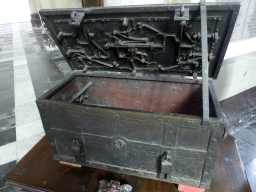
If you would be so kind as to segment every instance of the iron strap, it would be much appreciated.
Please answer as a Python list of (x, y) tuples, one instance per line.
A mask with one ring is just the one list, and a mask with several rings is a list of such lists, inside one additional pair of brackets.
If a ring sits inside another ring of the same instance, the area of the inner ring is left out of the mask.
[(203, 124), (207, 124), (209, 121), (209, 97), (208, 78), (208, 47), (207, 28), (207, 13), (206, 4), (205, 0), (201, 0), (200, 4), (201, 20), (201, 39), (202, 57), (202, 77), (203, 95)]

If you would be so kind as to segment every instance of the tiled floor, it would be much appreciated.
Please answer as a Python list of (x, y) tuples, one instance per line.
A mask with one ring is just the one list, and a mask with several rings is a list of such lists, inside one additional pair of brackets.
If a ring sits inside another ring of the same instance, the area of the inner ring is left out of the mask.
[(16, 163), (16, 136), (15, 117), (14, 106), (15, 102), (14, 97), (14, 85), (13, 62), (13, 50), (12, 52), (13, 44), (13, 30), (12, 25), (0, 25), (0, 91), (1, 89), (0, 96), (0, 156), (0, 191), (11, 191), (11, 189), (5, 186), (3, 180), (6, 173), (11, 170), (11, 169)]
[(0, 191), (13, 191), (9, 187), (4, 185), (4, 175), (11, 170), (12, 167), (45, 135), (39, 113), (35, 101), (41, 95), (56, 85), (70, 74), (71, 70), (59, 52), (51, 47), (45, 47), (43, 43), (44, 41), (42, 36), (41, 29), (32, 29), (30, 23), (24, 23), (0, 25), (0, 112)]
[[(69, 67), (59, 51), (52, 47), (44, 40), (41, 29), (32, 29), (30, 23), (24, 23), (0, 25), (0, 191), (12, 191), (9, 187), (4, 185), (4, 175), (11, 170), (14, 165), (44, 136), (44, 132), (38, 111), (34, 100), (58, 84), (66, 77), (70, 75), (71, 71)], [(251, 162), (256, 148), (256, 142), (254, 138), (256, 137), (256, 123), (252, 123), (234, 134), (237, 138), (240, 151), (244, 164)], [(234, 103), (233, 100), (229, 100), (221, 102), (227, 113), (227, 117), (230, 123), (234, 123), (235, 119), (233, 117), (238, 113), (228, 113), (228, 111), (234, 111), (233, 107), (229, 109), (227, 108)], [(252, 111), (252, 101), (247, 104), (242, 102), (247, 94), (247, 101), (253, 100), (250, 96), (252, 92), (256, 95), (255, 88), (248, 93), (242, 93), (241, 100), (235, 99), (242, 106), (248, 105)], [(253, 154), (248, 157), (248, 153)]]

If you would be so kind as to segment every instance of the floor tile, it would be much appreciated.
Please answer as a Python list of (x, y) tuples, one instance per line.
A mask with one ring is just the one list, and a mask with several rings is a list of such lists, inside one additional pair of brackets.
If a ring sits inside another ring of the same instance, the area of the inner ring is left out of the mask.
[(35, 110), (36, 108), (37, 110), (37, 106), (35, 101), (34, 101), (27, 103), (15, 108), (15, 113), (28, 113), (32, 112), (32, 114)]
[(1, 51), (0, 49), (0, 53), (3, 54), (9, 53), (13, 53), (13, 50), (5, 51)]
[(250, 124), (250, 126), (256, 129), (256, 122), (254, 122)]
[(8, 90), (4, 89), (6, 90), (1, 90), (0, 93), (0, 102), (3, 102), (4, 100), (13, 99), (14, 102), (14, 90), (10, 90), (9, 88)]
[(38, 84), (34, 81), (33, 80), (34, 90), (35, 92), (42, 91), (47, 91), (52, 88), (50, 83), (43, 83), (39, 84), (38, 82)]
[(46, 50), (42, 49), (43, 47), (39, 45), (41, 44), (34, 44), (34, 48), (37, 54), (38, 53), (43, 53), (41, 52)]
[(0, 131), (2, 131), (12, 128), (16, 127), (15, 126), (15, 116), (10, 116), (12, 117), (8, 117), (4, 119), (1, 119), (0, 122)]
[(24, 45), (24, 50), (26, 55), (35, 54), (36, 52), (36, 51), (33, 46), (28, 45)]
[(36, 86), (40, 86), (42, 84), (50, 84), (50, 81), (48, 77), (46, 75), (46, 77), (39, 79), (35, 79), (37, 80), (32, 79), (33, 86), (35, 87)]
[(1, 76), (5, 74), (10, 73), (12, 72), (13, 74), (13, 63), (12, 65), (13, 61), (7, 61), (5, 62), (0, 63), (0, 70)]
[(11, 59), (10, 61), (2, 62), (0, 64), (0, 70), (1, 72), (6, 71), (12, 71), (13, 69), (13, 62)]
[(59, 50), (54, 51), (50, 52), (50, 57), (54, 60), (55, 64), (57, 62), (61, 62), (66, 61), (62, 54)]
[(41, 119), (37, 108), (33, 108), (32, 110), (28, 111), (27, 111), (24, 113), (16, 113), (15, 111), (16, 121), (16, 125), (17, 127), (23, 125), (36, 121)]
[(39, 134), (44, 133), (43, 125), (42, 124), (41, 119), (30, 123), (29, 123), (19, 126), (16, 127), (16, 129), (17, 141)]
[[(5, 182), (5, 175), (0, 175), (0, 192), (1, 192), (1, 188), (2, 188), (6, 187)], [(1, 165), (0, 167), (1, 169)]]
[(10, 117), (15, 115), (15, 110), (13, 106), (13, 108), (9, 107), (11, 108), (1, 109), (0, 107), (0, 120)]
[(11, 52), (8, 53), (4, 52), (5, 53), (0, 52), (0, 59), (8, 58), (12, 58), (13, 57), (13, 53)]
[[(14, 60), (13, 57), (8, 57), (10, 58), (0, 58), (0, 62), (3, 62), (10, 61)], [(8, 50), (8, 49), (7, 48), (7, 50)]]
[(51, 82), (51, 84), (52, 88), (53, 88), (62, 82), (64, 78), (63, 79)]
[(5, 144), (11, 143), (16, 141), (16, 128), (11, 128), (6, 130), (0, 131), (0, 146), (7, 145)]
[(11, 65), (7, 66), (4, 66), (6, 67), (0, 66), (0, 71), (1, 75), (4, 73), (8, 73), (12, 72), (13, 74), (13, 66)]
[(12, 77), (11, 79), (3, 80), (0, 81), (0, 90), (13, 90), (14, 86), (14, 80)]
[(7, 39), (4, 41), (4, 45), (12, 45), (13, 43), (13, 41), (11, 40)]
[(21, 69), (14, 69), (14, 77), (15, 83), (18, 82), (32, 81), (31, 80), (29, 71), (27, 67), (25, 67)]
[(26, 54), (27, 63), (30, 67), (30, 65), (36, 66), (34, 65), (41, 65), (40, 58), (39, 59), (37, 54)]
[(26, 65), (27, 63), (27, 61), (25, 57), (23, 56), (19, 56), (15, 57), (15, 55), (13, 61), (14, 59), (14, 66), (21, 65)]
[(26, 65), (19, 65), (17, 66), (13, 66), (13, 70), (17, 70), (28, 69), (28, 66)]
[(255, 145), (256, 147), (256, 139), (255, 141), (256, 135), (256, 128), (254, 128), (250, 126), (247, 127), (238, 131), (234, 134), (232, 135), (235, 136), (237, 138), (239, 138), (244, 141), (252, 145), (253, 146)]
[(32, 81), (37, 80), (44, 79), (49, 77), (49, 73), (48, 75), (43, 71), (39, 72), (41, 73), (30, 73), (31, 79)]
[(22, 139), (22, 140), (17, 141), (17, 149), (18, 161), (33, 148), (36, 143), (38, 143), (39, 140), (43, 138), (42, 137), (46, 134), (45, 133), (41, 133), (41, 134), (36, 135)]
[(58, 70), (54, 71), (49, 74), (49, 78), (51, 82), (55, 81), (62, 80), (65, 78), (62, 73)]
[[(16, 125), (17, 126), (24, 125), (28, 123), (34, 122), (35, 121), (40, 120), (40, 117), (37, 106), (35, 102), (36, 101), (32, 101), (24, 104), (17, 104), (15, 109)], [(17, 103), (18, 103), (18, 98), (17, 101), (16, 99)]]
[(9, 67), (13, 67), (13, 62), (11, 59), (10, 61), (0, 62), (0, 70), (2, 70), (2, 68)]
[(252, 192), (255, 192), (256, 190), (256, 158), (255, 158), (249, 162), (245, 165), (245, 170), (250, 186)]
[(11, 186), (7, 186), (1, 189), (0, 188), (0, 192), (15, 192), (15, 191)]
[[(21, 94), (23, 93), (30, 94), (34, 93), (33, 85), (32, 84), (31, 80), (27, 80), (29, 81), (19, 82), (15, 82), (15, 94), (23, 95)], [(15, 98), (16, 100), (16, 95)]]
[(0, 81), (5, 80), (13, 79), (14, 77), (13, 70), (8, 70), (10, 71), (4, 71), (0, 72)]
[(17, 157), (16, 142), (12, 142), (12, 143), (7, 144), (0, 147), (0, 165), (8, 163), (12, 161), (13, 161), (17, 160)]
[[(6, 99), (8, 100), (1, 101), (0, 104), (0, 110), (2, 114), (2, 111), (5, 111), (6, 109), (13, 108), (15, 107), (15, 103), (13, 99)], [(1, 86), (0, 88), (1, 90)]]
[(46, 60), (43, 64), (42, 62), (42, 66), (44, 67), (44, 71), (46, 72), (47, 75), (53, 74), (50, 76), (58, 75), (59, 71), (60, 72), (57, 66), (55, 65), (53, 60)]
[(16, 160), (14, 161), (12, 161), (2, 165), (0, 165), (0, 175), (4, 175), (7, 174), (10, 170), (11, 172), (11, 170), (16, 164)]
[(236, 138), (236, 141), (237, 145), (243, 164), (245, 164), (254, 158), (255, 155), (253, 154), (256, 154), (256, 150), (255, 146), (252, 145), (238, 138)]
[[(44, 70), (44, 66), (43, 66), (40, 64), (34, 64), (36, 63), (30, 64), (28, 62), (28, 66), (30, 73), (34, 73), (39, 72), (40, 73), (44, 72), (45, 74)], [(29, 62), (29, 59), (28, 60)]]
[(60, 62), (55, 62), (55, 64), (56, 64), (58, 68), (65, 77), (70, 76), (73, 72), (70, 68), (66, 61), (58, 61)]
[(46, 89), (45, 91), (41, 91), (35, 92), (36, 98), (37, 99), (47, 92)]
[[(13, 50), (13, 45), (6, 45), (2, 47), (2, 51), (8, 51)], [(13, 60), (13, 59), (12, 58), (12, 60)], [(1, 62), (1, 61), (0, 60), (0, 62)]]
[(20, 93), (16, 95), (15, 102), (15, 107), (17, 108), (22, 105), (23, 107), (23, 105), (31, 102), (35, 102), (36, 98), (34, 91), (33, 93), (29, 93), (23, 92), (25, 93), (19, 92)]
[(40, 68), (38, 69), (34, 71), (33, 72), (30, 68), (29, 72), (30, 70), (31, 79), (33, 82), (34, 84), (34, 81), (42, 81), (40, 80), (45, 81), (43, 80), (47, 78), (47, 81), (44, 82), (47, 82), (48, 80), (48, 84), (50, 82), (48, 78), (49, 75), (46, 74), (43, 68), (41, 71)]

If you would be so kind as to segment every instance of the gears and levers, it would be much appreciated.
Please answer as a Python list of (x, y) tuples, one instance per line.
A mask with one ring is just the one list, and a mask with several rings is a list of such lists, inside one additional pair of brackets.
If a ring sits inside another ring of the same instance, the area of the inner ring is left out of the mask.
[[(146, 61), (146, 57), (149, 55), (141, 50), (145, 49), (149, 49), (152, 50), (159, 49), (163, 49), (165, 46), (165, 39), (169, 37), (173, 37), (176, 42), (180, 42), (179, 41), (175, 34), (168, 33), (164, 33), (157, 29), (147, 24), (139, 23), (137, 25), (139, 29), (145, 28), (152, 31), (156, 33), (154, 39), (153, 37), (153, 41), (150, 41), (149, 38), (144, 38), (129, 36), (129, 32), (131, 31), (129, 20), (126, 18), (124, 19), (123, 20), (123, 26), (127, 26), (127, 31), (119, 31), (115, 30), (113, 31), (113, 35), (111, 35), (107, 33), (106, 35), (114, 39), (114, 43), (109, 43), (109, 42), (104, 45), (104, 49), (115, 48), (116, 48), (118, 55), (119, 58), (122, 59), (126, 58), (131, 64), (132, 68), (132, 75), (136, 74), (137, 70), (150, 70), (154, 68), (145, 68), (139, 67), (135, 64), (135, 60), (138, 61), (143, 64), (146, 64), (146, 67), (150, 65), (157, 65), (157, 62), (150, 62)], [(163, 41), (160, 43), (155, 41), (157, 36), (161, 36), (163, 37)], [(121, 53), (121, 49), (125, 49), (123, 48), (127, 48), (127, 53)], [(155, 66), (154, 69), (156, 68)]]
[[(167, 67), (161, 67), (161, 70), (165, 70), (180, 69), (185, 72), (188, 72), (193, 73), (194, 78), (196, 78), (199, 70), (198, 70), (200, 62), (201, 62), (202, 56), (200, 45), (201, 36), (200, 32), (194, 31), (190, 31), (191, 27), (188, 21), (180, 21), (180, 40), (177, 59), (177, 63), (178, 64)], [(218, 37), (218, 30), (215, 26), (216, 30), (213, 34), (208, 34), (208, 38), (212, 38), (212, 45), (210, 48), (209, 61), (210, 61), (214, 58), (212, 50), (213, 50), (215, 43), (217, 43)]]

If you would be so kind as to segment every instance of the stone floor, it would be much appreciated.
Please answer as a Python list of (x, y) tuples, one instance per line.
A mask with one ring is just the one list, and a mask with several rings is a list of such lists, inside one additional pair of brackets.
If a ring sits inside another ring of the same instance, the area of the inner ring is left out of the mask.
[(10, 24), (0, 25), (0, 112), (0, 191), (12, 191), (9, 187), (5, 186), (3, 180), (5, 175), (41, 138), (45, 135), (40, 117), (35, 101), (41, 95), (56, 85), (72, 72), (58, 50), (54, 50), (51, 46), (46, 48), (43, 44), (44, 41), (42, 36), (41, 29), (32, 29), (31, 24), (29, 23)]

